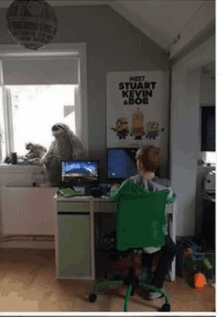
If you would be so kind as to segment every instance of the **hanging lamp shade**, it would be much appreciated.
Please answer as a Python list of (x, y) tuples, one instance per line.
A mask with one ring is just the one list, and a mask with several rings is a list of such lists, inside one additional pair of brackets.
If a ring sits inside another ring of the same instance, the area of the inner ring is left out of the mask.
[(55, 11), (52, 6), (48, 4), (45, 0), (15, 0), (9, 7), (6, 14), (6, 20), (7, 26), (12, 37), (16, 42), (27, 48), (32, 50), (36, 50), (52, 41), (57, 31), (58, 27), (58, 21), (56, 16)]

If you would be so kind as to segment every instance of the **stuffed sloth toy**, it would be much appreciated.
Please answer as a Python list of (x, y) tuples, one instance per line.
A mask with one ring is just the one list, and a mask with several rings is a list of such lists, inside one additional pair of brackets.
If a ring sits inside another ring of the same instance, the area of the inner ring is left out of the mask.
[(48, 150), (44, 147), (38, 144), (34, 144), (30, 142), (25, 144), (25, 149), (29, 151), (25, 156), (27, 159), (27, 164), (30, 165), (41, 165), (41, 160), (43, 156), (44, 156), (47, 151)]
[(52, 126), (52, 133), (55, 138), (56, 139), (52, 142), (48, 151), (42, 159), (41, 163), (44, 167), (46, 171), (47, 177), (47, 186), (58, 187), (60, 183), (61, 179), (61, 161), (66, 160), (77, 160), (84, 159), (84, 152), (83, 147), (80, 141), (77, 136), (73, 133), (67, 125), (62, 123), (58, 123)]

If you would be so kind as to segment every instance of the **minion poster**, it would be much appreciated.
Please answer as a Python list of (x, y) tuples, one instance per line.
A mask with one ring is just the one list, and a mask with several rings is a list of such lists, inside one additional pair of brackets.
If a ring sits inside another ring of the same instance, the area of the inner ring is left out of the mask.
[(163, 147), (164, 141), (167, 145), (167, 131), (169, 111), (168, 106), (168, 90), (169, 86), (168, 77), (168, 72), (164, 71), (155, 71), (139, 72), (110, 72), (107, 76), (107, 147), (137, 147), (151, 144), (159, 147)]

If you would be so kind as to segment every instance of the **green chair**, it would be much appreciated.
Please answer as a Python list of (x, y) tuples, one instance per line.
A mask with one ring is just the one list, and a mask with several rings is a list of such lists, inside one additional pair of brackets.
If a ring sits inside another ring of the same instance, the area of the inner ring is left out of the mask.
[[(105, 237), (105, 242), (108, 241), (107, 248), (103, 247), (103, 250), (109, 254), (109, 258), (117, 260), (121, 259), (132, 254), (141, 254), (144, 252), (144, 248), (148, 247), (161, 248), (164, 244), (167, 233), (166, 205), (168, 201), (168, 191), (163, 191), (155, 193), (149, 192), (139, 186), (127, 184), (125, 190), (119, 194), (113, 195), (113, 199), (118, 201), (118, 208), (116, 220), (116, 236)], [(93, 289), (89, 296), (90, 303), (94, 303), (96, 301), (98, 293), (106, 287), (117, 286), (123, 286), (127, 287), (126, 295), (124, 303), (124, 311), (128, 311), (128, 304), (131, 296), (133, 296), (136, 288), (141, 287), (147, 290), (153, 290), (161, 293), (165, 300), (165, 304), (162, 306), (161, 311), (170, 311), (170, 306), (168, 298), (164, 292), (141, 281), (148, 276), (135, 276), (133, 267), (131, 267), (128, 276), (122, 276), (116, 272), (114, 275), (114, 280), (108, 280), (101, 282), (95, 282)], [(128, 193), (124, 193), (127, 189)]]

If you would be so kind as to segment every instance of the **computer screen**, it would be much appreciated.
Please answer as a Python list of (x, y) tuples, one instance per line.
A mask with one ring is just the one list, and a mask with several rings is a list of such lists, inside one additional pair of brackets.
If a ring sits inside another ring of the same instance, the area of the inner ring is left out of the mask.
[(108, 182), (112, 182), (122, 181), (128, 178), (137, 174), (138, 173), (135, 156), (137, 149), (138, 148), (111, 148), (107, 149), (107, 176)]
[(81, 187), (98, 184), (99, 182), (99, 161), (91, 160), (87, 161), (75, 160), (73, 161), (62, 161), (61, 164), (61, 182), (63, 187), (72, 187), (77, 186)]

